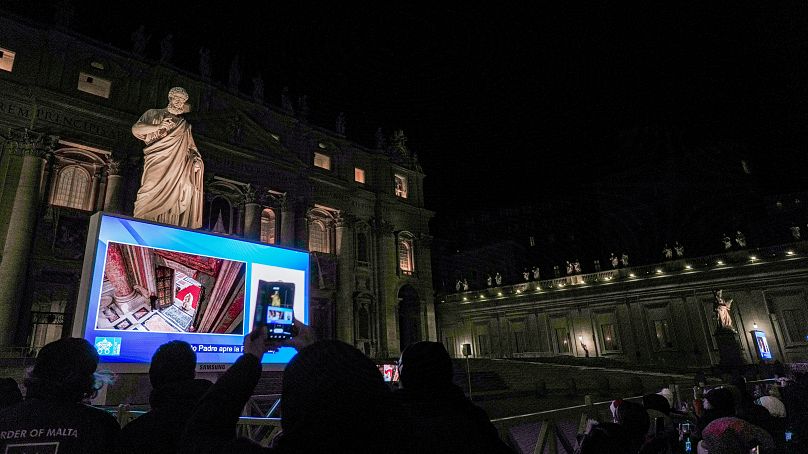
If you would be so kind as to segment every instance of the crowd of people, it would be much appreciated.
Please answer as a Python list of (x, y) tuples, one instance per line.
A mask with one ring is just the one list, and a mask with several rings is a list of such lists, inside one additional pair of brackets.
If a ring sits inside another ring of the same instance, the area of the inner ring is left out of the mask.
[[(101, 387), (97, 370), (99, 357), (93, 346), (84, 339), (65, 338), (44, 346), (25, 382), (26, 398), (11, 378), (0, 382), (0, 452), (17, 453), (217, 453), (236, 452), (295, 453), (322, 452), (387, 453), (433, 452), (512, 453), (484, 412), (467, 398), (453, 382), (452, 362), (442, 343), (418, 342), (405, 349), (399, 361), (400, 387), (394, 391), (387, 385), (374, 362), (354, 347), (335, 340), (315, 341), (308, 327), (296, 323), (298, 334), (288, 341), (269, 340), (264, 326), (244, 337), (244, 353), (215, 383), (195, 378), (196, 355), (189, 344), (176, 340), (161, 346), (153, 356), (148, 376), (152, 386), (149, 411), (121, 428), (112, 414), (86, 404)], [(246, 438), (236, 438), (236, 425), (261, 376), (261, 360), (266, 352), (284, 346), (292, 346), (299, 351), (287, 366), (283, 376), (281, 406), (281, 433), (267, 449)]]
[[(339, 341), (314, 341), (311, 329), (295, 321), (296, 336), (286, 341), (269, 340), (264, 326), (245, 336), (243, 354), (215, 383), (195, 378), (196, 355), (188, 343), (176, 340), (161, 346), (153, 356), (148, 375), (152, 386), (149, 411), (122, 428), (110, 413), (86, 404), (100, 389), (99, 357), (93, 346), (84, 339), (65, 338), (44, 346), (25, 382), (25, 399), (13, 379), (0, 379), (0, 452), (15, 453), (223, 453), (227, 452), (260, 453), (310, 452), (397, 453), (511, 453), (484, 411), (472, 403), (454, 382), (452, 362), (442, 343), (418, 341), (405, 349), (399, 360), (400, 387), (393, 389), (385, 383), (376, 365), (356, 348)], [(617, 400), (612, 403), (609, 421), (590, 420), (586, 431), (578, 438), (579, 453), (749, 453), (799, 452), (799, 438), (805, 431), (808, 388), (800, 381), (782, 389), (784, 399), (778, 386), (751, 396), (743, 385), (716, 388), (695, 397), (690, 408), (676, 408), (669, 390), (643, 397), (642, 403)], [(281, 432), (268, 448), (236, 435), (237, 421), (260, 379), (263, 354), (287, 345), (299, 350), (284, 370), (281, 397)]]
[[(611, 403), (609, 421), (590, 420), (579, 441), (578, 454), (657, 454), (680, 453), (720, 454), (801, 453), (808, 452), (808, 447), (800, 443), (800, 436), (805, 433), (808, 416), (808, 389), (803, 376), (783, 388), (780, 383), (756, 386), (754, 393), (747, 392), (748, 385), (741, 377), (731, 385), (721, 386), (702, 392), (701, 386), (694, 387), (694, 399), (678, 408), (669, 389), (663, 389), (660, 393), (643, 396), (642, 402), (616, 400)], [(788, 396), (783, 402), (781, 392)]]

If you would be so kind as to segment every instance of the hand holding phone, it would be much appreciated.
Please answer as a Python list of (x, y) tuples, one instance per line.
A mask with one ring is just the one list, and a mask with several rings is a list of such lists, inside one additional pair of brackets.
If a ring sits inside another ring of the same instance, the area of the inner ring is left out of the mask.
[(267, 339), (289, 339), (292, 335), (292, 330), (294, 318), (293, 311), (295, 285), (291, 283), (277, 282), (270, 282), (259, 280), (256, 302), (256, 309), (253, 324), (253, 330), (262, 325), (267, 327)]

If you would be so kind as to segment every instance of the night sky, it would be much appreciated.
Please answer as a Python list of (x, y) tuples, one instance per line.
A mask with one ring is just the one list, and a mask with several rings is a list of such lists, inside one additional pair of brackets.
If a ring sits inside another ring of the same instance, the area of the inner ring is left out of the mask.
[[(129, 51), (129, 35), (142, 23), (151, 35), (146, 57), (157, 59), (160, 41), (168, 32), (174, 34), (176, 66), (197, 73), (198, 47), (212, 48), (214, 78), (225, 83), (231, 58), (239, 54), (242, 65), (242, 91), (250, 93), (252, 75), (262, 73), (268, 102), (278, 105), (281, 88), (288, 85), (293, 95), (308, 94), (311, 122), (332, 129), (337, 112), (345, 111), (349, 138), (371, 146), (376, 128), (404, 129), (427, 174), (427, 207), (441, 211), (548, 199), (587, 189), (587, 183), (633, 164), (618, 147), (620, 132), (633, 127), (667, 125), (695, 134), (702, 141), (724, 141), (741, 144), (767, 191), (805, 190), (808, 113), (808, 3), (799, 2), (711, 5), (615, 6), (588, 2), (571, 6), (566, 2), (529, 2), (531, 9), (491, 3), (478, 6), (434, 6), (429, 10), (399, 2), (385, 6), (375, 2), (349, 7), (340, 2), (264, 2), (260, 10), (245, 2), (218, 2), (218, 7), (197, 2), (75, 2), (76, 15), (72, 29)], [(53, 21), (52, 1), (5, 0), (1, 7), (47, 24)]]

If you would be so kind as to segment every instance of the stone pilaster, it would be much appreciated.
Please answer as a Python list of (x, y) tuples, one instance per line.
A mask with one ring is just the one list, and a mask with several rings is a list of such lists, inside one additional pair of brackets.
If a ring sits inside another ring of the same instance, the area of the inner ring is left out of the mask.
[(353, 345), (354, 341), (353, 293), (355, 260), (354, 253), (353, 228), (354, 218), (349, 214), (342, 214), (335, 220), (336, 242), (336, 253), (338, 257), (338, 286), (336, 304), (336, 329), (337, 339)]
[(0, 263), (0, 334), (0, 345), (10, 345), (15, 337), (20, 307), (23, 297), (23, 290), (26, 286), (26, 276), (33, 239), (35, 234), (37, 217), (40, 201), (41, 178), (46, 155), (51, 152), (57, 139), (51, 136), (37, 135), (26, 131), (8, 144), (8, 150), (13, 155), (8, 158), (21, 160), (20, 176), (13, 202), (12, 213), (4, 245), (2, 259)]
[(288, 195), (286, 195), (280, 199), (281, 218), (280, 239), (279, 244), (290, 247), (295, 246), (295, 222), (296, 224), (294, 206)]

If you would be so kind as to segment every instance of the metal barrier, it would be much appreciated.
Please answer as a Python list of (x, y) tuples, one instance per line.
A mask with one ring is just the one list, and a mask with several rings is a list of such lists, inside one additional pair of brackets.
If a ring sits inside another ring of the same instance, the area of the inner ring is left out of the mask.
[[(585, 433), (589, 419), (600, 421), (611, 419), (611, 417), (603, 418), (602, 410), (610, 405), (612, 400), (593, 402), (591, 395), (585, 395), (583, 405), (579, 405), (495, 419), (490, 420), (497, 429), (501, 439), (513, 447), (518, 446), (512, 435), (512, 429), (518, 426), (530, 424), (540, 424), (537, 440), (532, 452), (536, 454), (544, 453), (546, 448), (550, 454), (560, 454), (559, 447), (563, 447), (565, 452), (573, 453), (578, 443), (578, 439)], [(557, 422), (562, 419), (571, 420), (576, 419), (576, 412), (578, 421), (577, 433), (574, 440), (568, 439), (563, 433)], [(679, 408), (683, 401), (691, 401), (691, 397), (683, 400), (678, 386), (672, 383), (669, 387), (674, 395), (674, 407)], [(747, 387), (762, 384), (773, 384), (778, 383), (776, 379), (746, 381)], [(642, 395), (622, 399), (622, 400), (635, 401), (642, 401)], [(705, 387), (704, 391), (722, 386), (727, 384), (712, 384)]]
[[(529, 424), (540, 424), (539, 432), (533, 453), (544, 453), (546, 448), (552, 454), (560, 454), (559, 447), (563, 447), (565, 452), (570, 453), (574, 452), (577, 445), (577, 439), (571, 440), (566, 437), (558, 425), (558, 421), (562, 419), (571, 420), (578, 419), (577, 435), (585, 433), (588, 419), (603, 420), (600, 407), (607, 407), (611, 404), (612, 400), (597, 402), (593, 402), (591, 395), (585, 395), (584, 404), (508, 417), (493, 419), (491, 421), (497, 429), (501, 439), (513, 447), (517, 444), (513, 437), (511, 431), (514, 427)], [(643, 396), (633, 396), (622, 400), (641, 400)]]
[[(280, 401), (280, 394), (272, 394), (268, 395), (256, 395), (251, 397), (244, 409), (244, 413), (248, 415), (239, 417), (236, 429), (236, 436), (249, 438), (265, 447), (269, 445), (278, 435), (281, 429), (281, 418), (272, 416), (276, 412), (279, 407)], [(146, 411), (138, 410), (132, 410), (128, 404), (121, 404), (117, 407), (109, 408), (106, 410), (113, 413), (121, 427), (123, 427), (136, 418), (146, 413)], [(276, 399), (264, 416), (249, 416), (252, 411), (256, 411), (260, 414), (265, 414), (255, 400), (268, 400), (271, 399)]]

